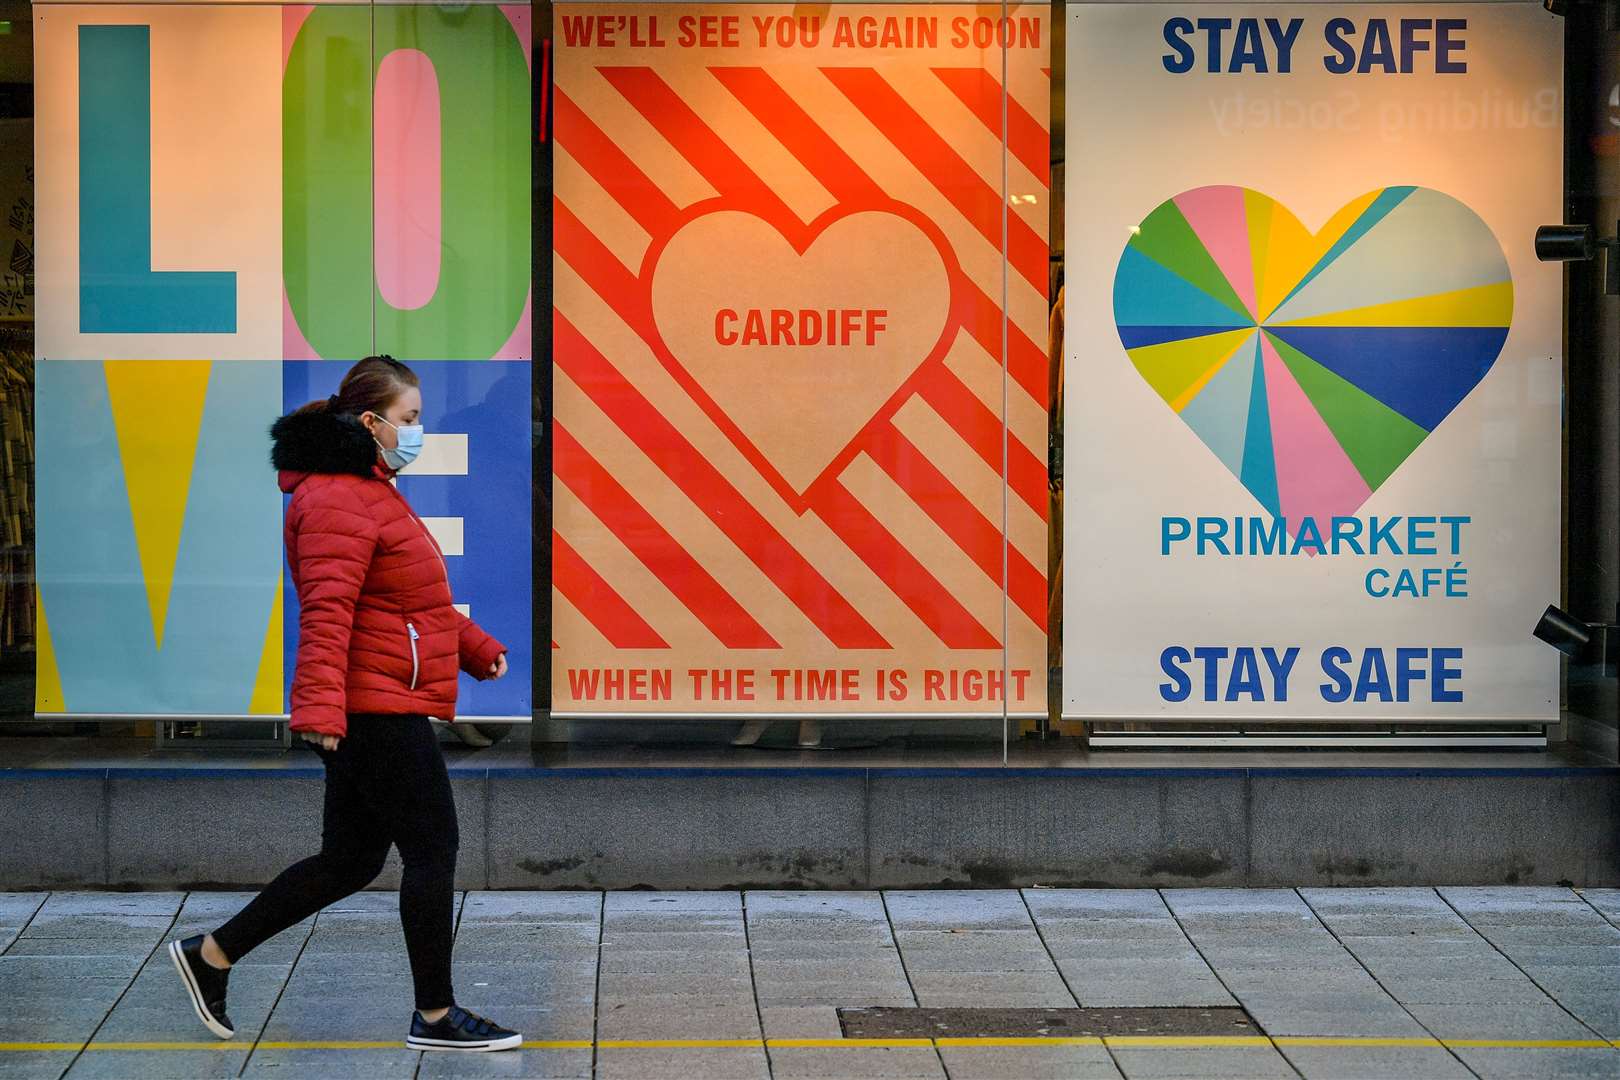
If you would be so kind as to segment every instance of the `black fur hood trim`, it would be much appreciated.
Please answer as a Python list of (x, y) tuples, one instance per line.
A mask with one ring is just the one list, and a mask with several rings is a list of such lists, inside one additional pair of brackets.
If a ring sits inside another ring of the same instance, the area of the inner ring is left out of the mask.
[(357, 417), (320, 410), (306, 413), (292, 413), (277, 419), (270, 431), (272, 441), (271, 464), (280, 471), (371, 476), (378, 461), (378, 450), (372, 436)]

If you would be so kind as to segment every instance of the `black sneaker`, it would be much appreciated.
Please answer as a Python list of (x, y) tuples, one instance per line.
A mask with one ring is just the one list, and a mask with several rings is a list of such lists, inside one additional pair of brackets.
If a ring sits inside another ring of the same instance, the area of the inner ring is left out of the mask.
[(411, 1027), (407, 1042), (409, 1048), (419, 1050), (488, 1051), (514, 1049), (522, 1045), (522, 1036), (479, 1015), (457, 1006), (451, 1006), (445, 1016), (435, 1023), (426, 1022), (419, 1011), (413, 1012)]
[(234, 1038), (234, 1027), (225, 1012), (227, 987), (229, 971), (215, 968), (202, 958), (202, 949), (206, 935), (198, 935), (170, 942), (168, 950), (197, 1016), (210, 1031), (221, 1039)]

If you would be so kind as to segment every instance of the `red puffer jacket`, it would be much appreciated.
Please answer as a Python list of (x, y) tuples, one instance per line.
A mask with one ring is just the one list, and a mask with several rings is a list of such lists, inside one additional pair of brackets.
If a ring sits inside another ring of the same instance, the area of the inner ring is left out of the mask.
[(455, 715), (458, 669), (482, 680), (506, 648), (454, 608), (442, 553), (422, 522), (389, 480), (392, 475), (378, 460), (376, 443), (357, 418), (318, 412), (285, 415), (272, 427), (272, 463), (280, 472), (280, 488), (292, 496), (283, 524), (286, 554), (300, 605), (299, 636), (291, 698), (291, 729), (344, 737), (349, 713), (424, 714), (450, 721)]

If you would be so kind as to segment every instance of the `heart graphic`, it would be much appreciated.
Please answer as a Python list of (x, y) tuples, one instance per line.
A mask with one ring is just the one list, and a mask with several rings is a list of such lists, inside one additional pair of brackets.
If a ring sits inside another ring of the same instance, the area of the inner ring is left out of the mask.
[(853, 455), (855, 440), (870, 421), (903, 401), (902, 390), (925, 363), (943, 355), (954, 330), (951, 309), (952, 262), (942, 244), (917, 221), (891, 209), (836, 209), (808, 226), (775, 224), (751, 212), (718, 207), (699, 211), (658, 250), (649, 253), (651, 309), (658, 334), (692, 395), (793, 506), (803, 509), (803, 494), (829, 469)]
[(1189, 190), (1159, 205), (1141, 222), (1122, 254), (1114, 282), (1114, 315), (1120, 339), (1141, 376), (1272, 515), (1285, 518), (1291, 535), (1307, 516), (1326, 534), (1329, 518), (1354, 513), (1490, 371), (1506, 340), (1513, 310), (1513, 286), (1507, 260), (1489, 227), (1465, 204), (1437, 190), (1409, 186), (1381, 188), (1350, 201), (1313, 235), (1287, 208), (1260, 192), (1231, 185)]

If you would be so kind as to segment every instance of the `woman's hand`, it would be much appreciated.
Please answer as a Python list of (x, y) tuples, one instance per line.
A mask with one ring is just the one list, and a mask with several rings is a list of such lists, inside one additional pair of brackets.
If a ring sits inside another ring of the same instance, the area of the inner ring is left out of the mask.
[(311, 732), (306, 732), (302, 734), (305, 740), (319, 745), (329, 750), (336, 750), (339, 740), (339, 736), (327, 735)]
[(496, 680), (502, 678), (507, 672), (508, 668), (506, 656), (503, 652), (489, 668), (489, 678)]

